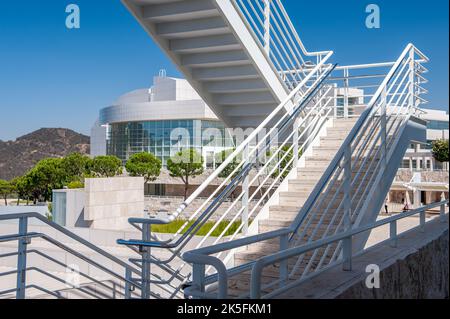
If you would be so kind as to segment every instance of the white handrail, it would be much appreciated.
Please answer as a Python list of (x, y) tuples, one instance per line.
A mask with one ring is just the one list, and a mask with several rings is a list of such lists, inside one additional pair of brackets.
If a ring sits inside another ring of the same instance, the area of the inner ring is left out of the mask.
[[(292, 23), (283, 5), (280, 0), (232, 0), (232, 2), (256, 40), (281, 77), (288, 89), (293, 89), (315, 64), (319, 64), (322, 60), (331, 51), (311, 52), (307, 51), (304, 45)], [(314, 62), (307, 58), (315, 57)], [(286, 70), (290, 70), (287, 74)]]

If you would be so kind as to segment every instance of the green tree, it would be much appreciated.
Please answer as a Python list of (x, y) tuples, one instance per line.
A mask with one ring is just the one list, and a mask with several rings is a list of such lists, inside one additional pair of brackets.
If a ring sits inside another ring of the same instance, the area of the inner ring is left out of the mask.
[[(293, 157), (294, 153), (293, 149), (289, 150), (291, 147), (290, 145), (286, 145), (281, 148), (277, 154), (274, 159), (273, 158), (270, 165), (269, 163), (269, 170), (273, 169), (276, 163), (277, 167), (274, 171), (271, 176), (273, 178), (277, 178), (281, 174), (280, 180), (284, 180), (287, 177), (291, 170), (293, 165)], [(272, 150), (267, 152), (267, 161), (271, 158), (275, 152), (275, 149), (272, 154)], [(300, 149), (298, 156), (301, 156), (302, 152)]]
[(447, 140), (441, 139), (443, 140), (438, 140), (433, 142), (432, 145), (432, 152), (434, 159), (442, 163), (449, 162), (449, 140)]
[(84, 183), (80, 181), (76, 181), (76, 180), (71, 182), (66, 185), (68, 189), (81, 189), (85, 187)]
[[(240, 160), (236, 156), (222, 171), (219, 175), (219, 177), (224, 178), (228, 177), (238, 166), (240, 164)], [(234, 149), (228, 149), (230, 150), (225, 150), (217, 154), (216, 155), (216, 168), (217, 168), (236, 150)], [(234, 177), (239, 174), (240, 170), (239, 168), (233, 175), (233, 177)]]
[(31, 181), (29, 177), (25, 175), (25, 176), (15, 178), (12, 182), (14, 184), (18, 197), (17, 201), (17, 205), (18, 207), (20, 203), (20, 199), (27, 200), (27, 205), (30, 200), (32, 200), (32, 188)]
[(139, 176), (144, 177), (146, 183), (151, 181), (155, 181), (159, 176), (161, 171), (162, 165), (161, 161), (151, 153), (147, 153), (143, 153), (133, 154), (127, 162), (125, 167), (130, 176)]
[(93, 159), (89, 164), (89, 169), (90, 173), (97, 177), (114, 177), (118, 175), (122, 174), (122, 163), (120, 159), (114, 156), (98, 156)]
[(30, 170), (26, 175), (27, 182), (31, 190), (33, 201), (35, 202), (41, 199), (45, 201), (49, 201), (52, 196), (52, 189), (59, 189), (63, 187), (66, 180), (67, 180), (67, 176), (64, 171), (62, 164), (63, 159), (55, 158), (50, 158), (48, 159), (44, 159), (37, 163), (35, 167)]
[(8, 196), (9, 196), (14, 193), (14, 186), (11, 182), (4, 180), (0, 180), (0, 195), (4, 200), (6, 206), (8, 205), (7, 200)]
[(77, 153), (73, 153), (63, 158), (62, 163), (62, 168), (67, 176), (67, 182), (69, 183), (75, 181), (82, 181), (83, 177), (89, 174), (89, 168), (92, 161), (88, 156)]
[(201, 155), (193, 149), (186, 149), (178, 153), (167, 161), (167, 167), (170, 173), (170, 176), (180, 178), (183, 182), (185, 186), (184, 189), (184, 198), (186, 201), (190, 180), (190, 178), (194, 178), (199, 175), (203, 174), (203, 159)]

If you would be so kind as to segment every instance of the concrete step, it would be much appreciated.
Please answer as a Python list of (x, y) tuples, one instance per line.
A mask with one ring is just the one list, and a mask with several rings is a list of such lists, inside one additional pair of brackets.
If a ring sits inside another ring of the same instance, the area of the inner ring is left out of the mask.
[(306, 161), (305, 166), (305, 167), (308, 171), (310, 167), (311, 168), (323, 168), (323, 173), (330, 164), (330, 160), (324, 159), (314, 159), (310, 158)]
[[(235, 254), (235, 265), (240, 265), (255, 261), (263, 257), (267, 256), (276, 252), (275, 250), (271, 252), (267, 251), (246, 251), (240, 252)], [(266, 268), (268, 269), (263, 273), (263, 277), (269, 277), (278, 278), (279, 274), (279, 263), (276, 264)], [(303, 260), (299, 263), (300, 269), (305, 267), (309, 262), (314, 254), (314, 250), (303, 254)], [(314, 263), (318, 264), (326, 249), (327, 248), (320, 248), (314, 259)], [(294, 265), (297, 263), (300, 256), (292, 258), (288, 259), (288, 269), (292, 270)], [(335, 251), (331, 247), (327, 253), (326, 258), (330, 259), (332, 255), (331, 251)], [(335, 245), (332, 247), (336, 247), (336, 243)], [(272, 268), (272, 271), (269, 269)]]
[(341, 134), (347, 134), (350, 132), (353, 125), (349, 124), (344, 124), (340, 126), (335, 126), (328, 128), (327, 129), (327, 137), (328, 135)]
[(312, 167), (309, 168), (303, 167), (297, 169), (298, 176), (297, 180), (298, 179), (301, 177), (313, 177), (318, 179), (322, 176), (325, 171), (323, 168), (319, 167), (316, 168)]
[[(333, 159), (336, 154), (338, 153), (338, 149), (337, 149), (333, 151), (325, 150), (313, 150), (312, 154), (310, 157), (314, 158), (318, 158), (322, 157), (326, 158)], [(308, 160), (308, 157), (305, 159)]]
[(311, 192), (317, 184), (316, 181), (311, 181), (314, 183), (304, 183), (304, 181), (297, 181), (301, 183), (292, 183), (295, 181), (289, 181), (289, 185), (288, 186), (289, 192), (307, 192), (311, 193)]
[(334, 158), (336, 154), (337, 153), (327, 153), (329, 154), (323, 153), (317, 153), (310, 156), (305, 157), (306, 163), (307, 166), (309, 163), (310, 162), (323, 161), (328, 163), (329, 165)]
[(289, 191), (285, 192), (280, 192), (280, 198), (293, 198), (308, 197), (310, 194), (310, 192), (306, 191)]
[[(267, 220), (276, 220), (293, 221), (298, 215), (301, 209), (301, 207), (294, 211), (291, 212), (287, 211), (279, 211), (273, 210), (271, 209), (269, 213), (269, 219)], [(333, 215), (337, 212), (337, 208), (330, 208), (327, 213), (327, 215)], [(318, 216), (319, 216), (323, 215), (319, 213)]]
[(299, 198), (291, 197), (280, 197), (279, 202), (280, 206), (293, 206), (297, 208), (302, 206), (305, 204), (308, 197), (307, 195), (304, 196)]
[[(339, 223), (342, 218), (343, 211), (340, 211), (338, 216), (334, 218), (334, 212), (330, 212), (325, 216), (321, 216), (321, 214), (318, 214), (311, 218), (310, 219), (306, 219), (300, 228), (300, 230), (307, 228), (305, 234), (310, 235), (314, 229), (318, 226), (320, 221), (320, 227), (324, 232), (331, 223), (335, 226), (331, 226), (330, 229), (336, 229)], [(290, 226), (296, 216), (292, 216), (293, 218), (289, 220), (288, 218), (280, 218), (271, 216), (271, 219), (261, 220), (259, 222), (259, 232), (268, 232), (285, 228)], [(318, 232), (317, 234), (319, 235), (322, 233)]]
[[(259, 223), (259, 231), (262, 232), (268, 232), (288, 227), (291, 225), (292, 221), (279, 219), (269, 218), (271, 219), (265, 220), (260, 220)], [(320, 227), (324, 232), (328, 226), (328, 225), (331, 220), (331, 216), (326, 216), (324, 219), (323, 224), (322, 223)], [(308, 227), (306, 234), (308, 235), (312, 234), (313, 231), (319, 220), (319, 218), (317, 218), (316, 223), (311, 223), (312, 227)]]
[(294, 213), (298, 213), (301, 207), (302, 206), (290, 205), (273, 205), (275, 206), (270, 206), (270, 212), (279, 212)]
[(293, 179), (289, 180), (288, 184), (294, 186), (299, 186), (297, 185), (306, 186), (312, 186), (316, 185), (317, 182), (313, 180), (306, 180), (299, 178), (301, 179)]
[(342, 134), (329, 134), (326, 136), (320, 138), (321, 141), (333, 141), (337, 140), (340, 141), (344, 141), (347, 136), (348, 136), (348, 133)]
[(313, 147), (313, 151), (325, 151), (336, 152), (338, 151), (340, 147), (338, 146), (325, 146), (319, 145), (321, 146), (317, 146)]
[(331, 139), (321, 138), (320, 145), (322, 147), (337, 147), (337, 148), (341, 147), (344, 141), (345, 140), (341, 138), (337, 139)]
[(333, 128), (344, 128), (348, 130), (349, 131), (353, 128), (357, 121), (358, 120), (335, 120), (333, 123), (332, 129)]
[[(270, 207), (270, 212), (288, 212), (295, 213), (299, 212), (301, 208), (306, 202), (310, 195), (311, 194), (305, 195), (306, 192), (286, 192), (280, 194), (279, 205), (275, 205)], [(334, 209), (338, 208), (344, 198), (344, 194), (341, 192), (336, 195), (335, 191), (330, 193), (322, 194), (318, 199), (318, 203), (328, 203), (322, 205), (323, 208), (330, 206), (330, 209)], [(361, 198), (365, 194), (359, 193), (352, 196), (354, 200), (354, 204), (361, 199)], [(333, 199), (333, 201), (330, 205), (330, 203)]]

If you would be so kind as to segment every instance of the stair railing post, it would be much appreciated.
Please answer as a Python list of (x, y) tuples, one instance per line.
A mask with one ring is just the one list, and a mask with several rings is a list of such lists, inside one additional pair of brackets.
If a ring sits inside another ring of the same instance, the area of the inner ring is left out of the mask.
[(336, 119), (338, 115), (338, 87), (336, 83), (333, 85), (334, 87), (333, 93), (334, 97), (334, 109), (333, 111), (334, 119)]
[(19, 220), (19, 236), (25, 236), (18, 240), (18, 250), (17, 273), (17, 284), (16, 299), (25, 299), (26, 295), (26, 279), (27, 257), (27, 246), (29, 241), (26, 237), (28, 230), (28, 217), (21, 217)]
[(390, 224), (390, 247), (395, 248), (396, 248), (398, 243), (397, 226), (397, 221), (392, 221)]
[(269, 58), (270, 56), (270, 42), (271, 34), (270, 30), (271, 26), (271, 1), (273, 0), (264, 0), (264, 48), (266, 53)]
[[(288, 278), (288, 259), (284, 259), (284, 260), (280, 262), (280, 269), (279, 273), (280, 277), (280, 288), (287, 284)], [(280, 251), (283, 251), (289, 248), (289, 238), (288, 234), (287, 234), (280, 236)]]
[(346, 67), (344, 70), (344, 118), (346, 118), (346, 120), (349, 116), (349, 111), (348, 106), (349, 108), (349, 71)]
[(381, 148), (380, 160), (382, 161), (381, 166), (382, 171), (384, 171), (386, 167), (387, 163), (387, 128), (386, 130), (387, 124), (387, 89), (386, 85), (383, 89), (381, 97), (381, 109), (380, 113), (381, 119)]
[(352, 167), (351, 163), (352, 159), (351, 144), (348, 144), (345, 150), (344, 157), (345, 166), (344, 167), (344, 226), (346, 231), (351, 228), (351, 217), (352, 213), (351, 208), (351, 193)]
[(131, 286), (130, 282), (132, 279), (132, 274), (130, 269), (128, 268), (126, 268), (125, 273), (125, 277), (127, 281), (125, 283), (125, 299), (131, 299), (131, 293), (133, 289), (132, 284)]
[[(141, 277), (142, 281), (142, 285), (141, 298), (144, 299), (150, 299), (151, 291), (151, 247), (141, 247), (142, 259), (142, 273)], [(143, 225), (142, 232), (142, 242), (151, 242), (151, 225)]]
[(409, 55), (410, 63), (409, 70), (410, 68), (409, 81), (409, 95), (410, 93), (409, 102), (409, 114), (412, 114), (416, 106), (415, 87), (414, 78), (415, 80), (415, 49), (416, 48), (412, 47)]
[[(242, 202), (243, 209), (242, 218), (243, 228), (242, 230), (244, 235), (248, 234), (249, 223), (248, 219), (249, 209), (249, 174), (246, 174), (242, 184), (242, 193), (243, 191)], [(249, 145), (247, 145), (244, 150), (244, 166), (242, 167), (246, 167), (250, 162), (249, 154), (250, 152)]]
[(343, 271), (352, 271), (352, 236), (349, 236), (345, 238), (343, 240)]
[[(192, 279), (193, 277), (193, 285), (197, 288), (200, 293), (204, 293), (205, 291), (205, 266), (204, 264), (200, 264), (194, 263), (193, 266)], [(201, 298), (195, 297), (193, 298), (195, 299), (199, 299)]]
[[(348, 144), (345, 150), (344, 157), (344, 219), (344, 223), (345, 231), (350, 231), (352, 227), (351, 195), (351, 191), (352, 167), (351, 163), (352, 159), (351, 143)], [(352, 236), (343, 239), (343, 271), (351, 271), (352, 267)]]
[(422, 210), (419, 215), (420, 217), (420, 231), (421, 233), (425, 233), (426, 217), (426, 211), (424, 210)]
[(445, 213), (445, 203), (443, 203), (440, 207), (440, 220), (443, 224), (444, 223), (446, 222)]
[(294, 171), (298, 166), (299, 160), (299, 133), (300, 119), (298, 118), (296, 118), (293, 125), (294, 134), (293, 137), (293, 146), (294, 160), (293, 167)]

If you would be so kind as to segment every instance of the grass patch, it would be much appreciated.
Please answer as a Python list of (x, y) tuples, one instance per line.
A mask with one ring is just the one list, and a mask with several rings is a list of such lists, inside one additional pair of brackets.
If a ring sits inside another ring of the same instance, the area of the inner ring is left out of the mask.
[[(163, 225), (152, 225), (152, 232), (159, 233), (173, 234), (177, 232), (180, 228), (187, 220), (178, 219), (173, 222), (169, 224)], [(219, 223), (219, 224), (211, 234), (212, 237), (219, 237), (220, 235), (230, 223), (229, 221), (223, 221)], [(198, 236), (205, 236), (212, 228), (215, 224), (215, 222), (206, 222), (195, 235)], [(225, 232), (224, 236), (229, 236), (233, 235), (240, 226), (242, 221), (237, 221), (232, 223), (228, 230)], [(194, 222), (195, 221), (191, 221), (184, 229), (182, 233), (185, 233)]]

